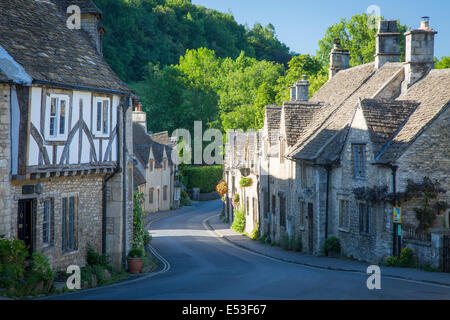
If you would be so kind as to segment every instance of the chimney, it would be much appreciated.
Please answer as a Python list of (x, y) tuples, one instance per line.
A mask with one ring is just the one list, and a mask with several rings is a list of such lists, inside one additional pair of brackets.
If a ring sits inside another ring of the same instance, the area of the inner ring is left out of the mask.
[(310, 100), (309, 99), (309, 86), (310, 84), (308, 80), (307, 79), (306, 75), (302, 75), (302, 79), (297, 82), (296, 85), (296, 92), (297, 100), (306, 101)]
[(139, 104), (133, 108), (132, 117), (132, 121), (139, 124), (144, 127), (146, 133), (147, 131), (147, 125), (146, 116), (146, 112), (142, 111), (142, 105), (139, 101)]
[(375, 37), (376, 41), (375, 68), (378, 69), (382, 67), (386, 62), (399, 62), (400, 53), (399, 50), (399, 38), (400, 34), (397, 27), (397, 20), (380, 20), (378, 24), (378, 32)]
[(302, 75), (302, 79), (294, 83), (292, 87), (290, 87), (291, 101), (308, 101), (309, 99), (309, 82), (307, 79), (306, 75)]
[(100, 55), (102, 55), (102, 38), (105, 31), (103, 26), (100, 21), (102, 12), (89, 0), (84, 0), (83, 5), (81, 9), (81, 29), (86, 32), (90, 39), (92, 44)]
[(406, 38), (405, 59), (406, 64), (405, 69), (405, 80), (403, 90), (406, 89), (430, 71), (434, 66), (434, 37), (437, 32), (429, 27), (429, 17), (423, 16), (421, 22), (420, 27), (417, 29), (409, 31), (405, 33)]
[(340, 39), (335, 37), (334, 41), (334, 45), (332, 50), (330, 53), (329, 79), (331, 79), (335, 74), (341, 70), (349, 68), (349, 61), (350, 55), (348, 51), (349, 50), (342, 49), (340, 45)]

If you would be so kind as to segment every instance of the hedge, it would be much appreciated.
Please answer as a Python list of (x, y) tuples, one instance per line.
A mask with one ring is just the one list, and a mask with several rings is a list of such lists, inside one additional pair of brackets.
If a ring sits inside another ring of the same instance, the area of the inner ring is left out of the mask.
[(182, 169), (181, 175), (183, 176), (182, 181), (188, 189), (196, 188), (200, 188), (200, 192), (204, 193), (208, 193), (216, 191), (216, 186), (223, 177), (223, 166), (219, 165), (212, 166), (198, 166), (186, 167)]

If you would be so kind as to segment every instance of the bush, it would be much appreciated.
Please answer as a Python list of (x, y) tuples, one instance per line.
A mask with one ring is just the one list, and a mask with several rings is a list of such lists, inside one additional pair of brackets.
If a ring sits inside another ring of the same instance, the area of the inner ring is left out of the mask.
[(291, 239), (291, 244), (290, 249), (296, 252), (301, 252), (302, 250), (302, 240), (301, 235), (300, 235), (295, 238)]
[(97, 253), (90, 245), (88, 245), (87, 254), (87, 264), (91, 266), (95, 266), (97, 265), (102, 266), (106, 268), (110, 268), (110, 259), (108, 255), (104, 254)]
[(139, 247), (132, 247), (128, 254), (128, 258), (143, 258), (145, 255), (145, 250), (143, 248)]
[(290, 248), (290, 240), (288, 234), (285, 232), (283, 232), (280, 237), (280, 247), (284, 250), (289, 250)]
[(242, 233), (245, 229), (245, 211), (243, 206), (242, 206), (238, 208), (240, 209), (235, 210), (234, 213), (234, 220), (231, 226), (232, 229), (239, 233)]
[(250, 238), (253, 240), (255, 240), (259, 239), (260, 236), (259, 223), (257, 222), (253, 231)]
[(385, 265), (387, 266), (400, 267), (404, 267), (413, 268), (417, 266), (417, 259), (412, 249), (406, 247), (401, 250), (400, 257), (394, 256), (387, 257), (385, 260)]
[(340, 240), (336, 237), (330, 237), (325, 240), (324, 247), (325, 252), (330, 252), (334, 253), (339, 254), (341, 250)]
[(135, 192), (134, 195), (133, 223), (133, 234), (132, 247), (138, 247), (144, 249), (144, 246), (151, 241), (148, 231), (144, 229), (143, 213), (142, 204), (144, 200), (144, 195), (141, 193)]
[(200, 188), (200, 192), (204, 193), (208, 193), (216, 191), (216, 187), (219, 181), (221, 181), (223, 176), (223, 166), (219, 165), (213, 166), (207, 166), (185, 167), (182, 172), (183, 178), (183, 182), (188, 189), (196, 188)]
[(185, 190), (181, 190), (181, 194), (180, 201), (181, 206), (188, 206), (192, 203), (190, 203), (190, 199), (188, 194)]

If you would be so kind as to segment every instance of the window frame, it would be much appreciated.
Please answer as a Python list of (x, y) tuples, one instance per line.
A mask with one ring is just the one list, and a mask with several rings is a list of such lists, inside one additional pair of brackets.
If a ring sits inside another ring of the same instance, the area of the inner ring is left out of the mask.
[[(366, 166), (367, 168), (366, 159), (366, 144), (364, 143), (352, 143), (352, 158), (354, 177), (356, 179), (366, 179)], [(362, 152), (357, 152), (358, 149), (362, 150), (360, 151)], [(359, 155), (358, 157), (357, 159), (357, 155)]]
[(152, 187), (153, 188), (149, 188), (149, 204), (153, 204), (154, 202), (154, 188)]
[[(62, 242), (62, 253), (69, 253), (78, 251), (78, 215), (79, 199), (78, 194), (68, 194), (62, 196), (61, 201), (61, 220), (62, 228), (61, 232)], [(71, 219), (71, 199), (73, 206), (73, 216)], [(72, 239), (72, 243), (69, 243), (70, 239)], [(72, 228), (69, 227), (72, 225)]]
[[(48, 198), (44, 199), (43, 206), (42, 232), (43, 247), (45, 248), (54, 246), (54, 213), (55, 209), (54, 204), (54, 198)], [(47, 206), (48, 203), (48, 208)], [(47, 219), (46, 217), (47, 214)]]
[[(93, 126), (92, 131), (95, 137), (109, 137), (111, 130), (111, 117), (112, 107), (111, 98), (107, 97), (97, 97), (99, 96), (93, 98), (93, 107), (92, 124)], [(99, 119), (98, 108), (98, 104), (100, 101), (102, 104), (102, 108), (100, 116), (100, 130), (98, 130), (98, 123)], [(107, 112), (107, 117), (106, 122), (104, 118), (105, 115), (104, 102), (108, 101)], [(107, 132), (105, 132), (105, 122), (107, 126)]]
[(285, 228), (286, 228), (287, 224), (287, 198), (283, 195), (279, 195), (280, 209), (280, 227)]
[(163, 201), (167, 201), (168, 200), (168, 196), (167, 192), (168, 190), (168, 186), (166, 185), (164, 186), (163, 187)]
[[(68, 135), (69, 117), (71, 106), (71, 96), (64, 94), (49, 94), (46, 100), (45, 123), (44, 136), (47, 141), (63, 141), (67, 139)], [(61, 101), (65, 101), (64, 118), (64, 126), (63, 124), (64, 133), (61, 133)], [(53, 117), (51, 116), (52, 102), (53, 99), (57, 99), (57, 104), (55, 107), (55, 116)], [(50, 118), (55, 118), (55, 128), (56, 134), (51, 135), (50, 132), (52, 122)]]
[(338, 227), (340, 231), (349, 231), (350, 227), (350, 203), (348, 199), (344, 198), (339, 198), (338, 201)]
[(300, 222), (299, 220), (300, 229), (304, 230), (305, 226), (305, 216), (306, 202), (302, 200), (300, 200)]
[[(370, 221), (371, 223), (371, 209), (369, 205), (367, 203), (363, 202), (359, 202), (358, 206), (359, 220), (359, 230), (360, 234), (369, 235), (371, 232)], [(362, 208), (366, 208), (363, 211)]]

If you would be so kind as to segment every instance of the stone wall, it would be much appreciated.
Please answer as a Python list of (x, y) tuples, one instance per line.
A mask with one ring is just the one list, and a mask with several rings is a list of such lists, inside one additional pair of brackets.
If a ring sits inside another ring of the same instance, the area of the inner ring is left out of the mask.
[[(35, 230), (34, 250), (38, 252), (42, 252), (49, 260), (52, 266), (56, 270), (64, 270), (71, 264), (82, 266), (86, 264), (86, 259), (87, 247), (89, 243), (97, 252), (102, 252), (102, 186), (103, 176), (99, 175), (88, 175), (86, 176), (59, 177), (37, 180), (15, 181), (12, 185), (12, 191), (15, 196), (12, 204), (12, 213), (18, 213), (18, 199), (34, 199), (36, 206), (34, 231)], [(77, 243), (78, 247), (76, 251), (66, 253), (62, 252), (62, 217), (61, 212), (62, 198), (67, 196), (76, 196), (78, 199), (77, 222)], [(44, 202), (47, 199), (53, 199), (54, 203), (54, 238), (53, 245), (44, 248), (43, 239), (43, 224)], [(22, 195), (22, 185), (35, 185), (39, 183), (43, 185), (43, 192), (40, 196), (34, 195)], [(13, 236), (17, 236), (17, 214), (13, 214), (11, 233)]]
[(7, 85), (0, 85), (0, 234), (10, 237), (11, 201), (10, 170), (11, 172), (11, 155), (10, 122), (10, 87)]

